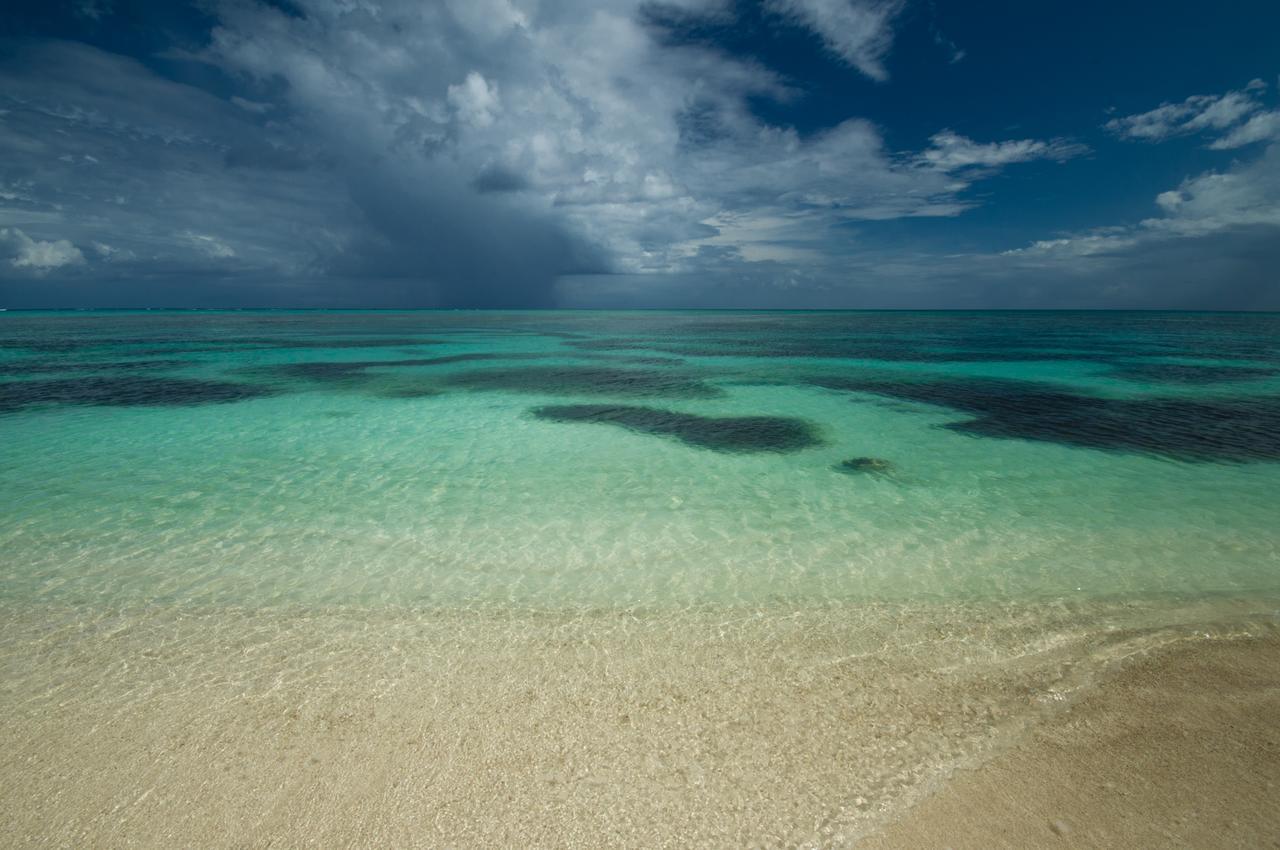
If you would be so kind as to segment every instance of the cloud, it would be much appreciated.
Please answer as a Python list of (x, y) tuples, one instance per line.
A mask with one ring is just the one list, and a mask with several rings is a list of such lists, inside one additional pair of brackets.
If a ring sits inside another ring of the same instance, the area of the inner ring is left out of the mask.
[(1229, 133), (1210, 144), (1210, 148), (1219, 150), (1239, 148), (1256, 142), (1280, 139), (1280, 109), (1253, 114), (1245, 123), (1238, 125)]
[[(1103, 306), (1140, 309), (1280, 309), (1280, 145), (1271, 145), (1255, 158), (1189, 177), (1152, 199), (1152, 215), (1135, 223), (1103, 226), (1040, 240), (1006, 251), (943, 254), (893, 249), (851, 237), (843, 254), (824, 246), (815, 254), (802, 253), (814, 244), (803, 240), (803, 232), (813, 226), (813, 219), (786, 217), (716, 221), (718, 229), (734, 238), (710, 237), (704, 244), (759, 250), (756, 263), (707, 267), (703, 272), (587, 278), (566, 284), (565, 298), (580, 306), (631, 306), (656, 304), (702, 306), (730, 303), (752, 307), (977, 308), (1082, 308)], [(962, 163), (1005, 161), (995, 154), (958, 159)]]
[(1262, 112), (1261, 96), (1268, 88), (1262, 80), (1254, 79), (1244, 89), (1219, 95), (1198, 95), (1190, 97), (1179, 103), (1166, 103), (1147, 112), (1111, 119), (1104, 128), (1125, 139), (1153, 142), (1160, 142), (1175, 137), (1207, 132), (1222, 134), (1208, 146), (1215, 149), (1230, 149), (1280, 136), (1280, 110)]
[[(953, 41), (942, 33), (937, 27), (936, 22), (931, 24), (930, 28), (932, 32), (934, 43), (943, 48), (950, 54), (948, 64), (956, 64), (963, 60), (967, 55), (967, 51), (961, 48)], [(936, 9), (931, 10), (936, 16)]]
[(930, 137), (931, 147), (919, 154), (921, 162), (945, 171), (949, 171), (972, 167), (993, 168), (1040, 159), (1047, 159), (1059, 162), (1088, 153), (1089, 148), (1082, 144), (1059, 138), (1046, 141), (1027, 139), (981, 144), (948, 130), (944, 130)]
[(80, 17), (95, 21), (99, 21), (111, 14), (113, 10), (113, 3), (108, 0), (78, 0), (74, 13)]
[(239, 96), (232, 96), (229, 101), (242, 109), (257, 114), (263, 114), (271, 110), (271, 104), (252, 101)]
[(1273, 228), (1280, 240), (1280, 145), (1271, 145), (1259, 159), (1224, 172), (1210, 171), (1185, 180), (1176, 188), (1159, 193), (1153, 201), (1161, 213), (1131, 226), (1108, 227), (1060, 238), (1039, 241), (1026, 248), (1016, 249), (1006, 253), (1024, 255), (1077, 256), (1098, 255), (1147, 243), (1183, 237), (1197, 237), (1240, 228)]
[(211, 258), (218, 259), (231, 259), (237, 256), (236, 251), (220, 238), (211, 235), (194, 233), (187, 231), (182, 234), (197, 250)]
[(889, 78), (883, 62), (889, 51), (893, 40), (892, 23), (905, 6), (905, 0), (770, 0), (769, 5), (773, 10), (790, 18), (815, 32), (829, 49), (848, 64), (874, 80), (883, 81)]
[[(342, 171), (384, 167), (398, 173), (379, 183), (398, 186), (396, 208), (403, 211), (421, 173), (418, 220), (483, 221), (466, 211), (441, 217), (433, 209), (443, 198), (509, 223), (521, 234), (550, 228), (563, 252), (530, 252), (564, 264), (542, 279), (545, 294), (553, 277), (584, 265), (615, 272), (664, 272), (695, 267), (707, 258), (708, 238), (720, 237), (720, 247), (760, 256), (763, 222), (787, 218), (801, 231), (810, 216), (879, 218), (957, 210), (943, 179), (900, 166), (884, 152), (876, 129), (859, 121), (808, 138), (761, 122), (747, 105), (750, 97), (785, 99), (792, 93), (772, 71), (707, 47), (661, 45), (646, 25), (638, 2), (563, 2), (515, 7), (504, 3), (478, 16), (467, 3), (443, 4), (424, 13), (417, 4), (385, 3), (379, 16), (320, 0), (307, 0), (301, 16), (287, 16), (260, 6), (237, 6), (224, 14), (209, 57), (231, 72), (288, 83), (286, 97), (309, 138), (325, 138)], [(416, 263), (421, 245), (438, 240), (422, 233), (386, 240), (381, 262), (392, 263), (391, 245), (405, 243)], [(685, 3), (688, 14), (726, 14), (721, 3)], [(478, 244), (496, 235), (492, 226), (456, 244)], [(826, 222), (808, 221), (809, 241), (825, 232)], [(359, 193), (364, 208), (382, 201), (368, 193)], [(770, 230), (783, 243), (791, 237), (785, 228)], [(369, 251), (376, 240), (360, 240), (358, 250)], [(397, 274), (407, 272), (413, 263), (399, 261)], [(461, 189), (443, 174), (463, 177)], [(390, 221), (375, 211), (368, 222)]]
[(1267, 225), (1280, 227), (1280, 146), (1273, 145), (1256, 161), (1238, 166), (1226, 172), (1211, 171), (1186, 180), (1177, 189), (1159, 194), (1156, 201), (1166, 215), (1144, 221), (1142, 228), (1180, 235), (1199, 234), (1242, 225)]
[[(162, 77), (139, 61), (80, 44), (29, 41), (0, 61), (0, 86), (8, 113), (0, 124), (0, 224), (89, 247), (88, 270), (153, 303), (254, 290), (254, 303), (408, 303), (427, 306), (544, 306), (556, 303), (559, 279), (571, 275), (766, 275), (788, 263), (787, 278), (813, 286), (868, 248), (856, 229), (871, 221), (956, 216), (980, 202), (967, 191), (1005, 166), (1078, 156), (1085, 148), (1063, 139), (977, 142), (942, 130), (924, 151), (890, 149), (880, 126), (856, 117), (809, 133), (760, 118), (759, 102), (792, 105), (801, 94), (790, 82), (751, 58), (730, 55), (713, 45), (663, 37), (643, 0), (385, 0), (376, 4), (338, 0), (296, 0), (289, 4), (228, 0), (205, 7), (215, 24), (201, 51), (167, 51), (167, 62), (187, 63), (182, 79), (220, 78), (217, 94)], [(841, 30), (851, 63), (873, 76), (887, 52), (898, 4), (804, 4), (784, 13), (830, 29), (848, 13), (861, 30)], [(734, 6), (720, 0), (680, 0), (687, 20), (733, 17)]]
[(469, 73), (462, 84), (450, 85), (447, 90), (447, 100), (457, 111), (462, 121), (475, 127), (483, 128), (491, 125), (501, 106), (496, 85), (490, 85), (481, 74), (473, 71)]
[(6, 256), (6, 262), (13, 268), (37, 274), (42, 274), (58, 268), (85, 264), (85, 258), (80, 249), (66, 239), (43, 241), (31, 238), (22, 230), (15, 228), (0, 228), (0, 247)]
[[(146, 303), (163, 303), (175, 293), (174, 281), (193, 282), (214, 275), (241, 275), (271, 281), (314, 275), (333, 245), (343, 243), (353, 211), (312, 158), (323, 154), (286, 124), (263, 119), (200, 89), (163, 79), (137, 61), (80, 44), (34, 40), (17, 46), (0, 62), (0, 86), (10, 108), (0, 127), (0, 179), (7, 189), (0, 198), (0, 224), (79, 245), (108, 244), (113, 252), (90, 251), (87, 266), (73, 277), (95, 274), (115, 282), (152, 282), (156, 295)], [(269, 284), (259, 303), (275, 303)], [(234, 261), (215, 245), (235, 246)], [(49, 270), (50, 282), (72, 267)], [(193, 232), (218, 241), (191, 239)]]
[(1272, 144), (1255, 160), (1237, 163), (1225, 171), (1211, 171), (1186, 179), (1178, 187), (1159, 193), (1153, 201), (1159, 214), (1130, 225), (1113, 225), (1039, 241), (985, 260), (989, 267), (1003, 261), (1030, 280), (1069, 280), (1098, 300), (1120, 306), (1150, 307), (1280, 309), (1280, 154), (1280, 145)]
[(31, 191), (33, 187), (30, 181), (24, 180), (7, 185), (0, 185), (0, 201), (15, 202), (33, 202), (34, 200)]
[(107, 243), (99, 241), (93, 241), (90, 246), (100, 260), (109, 263), (122, 262), (136, 259), (132, 252), (118, 248)]

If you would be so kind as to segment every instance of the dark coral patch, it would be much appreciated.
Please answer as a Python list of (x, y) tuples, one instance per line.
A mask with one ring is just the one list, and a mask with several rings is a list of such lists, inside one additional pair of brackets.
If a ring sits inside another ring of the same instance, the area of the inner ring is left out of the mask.
[(363, 361), (354, 362), (332, 361), (316, 361), (273, 365), (262, 367), (254, 367), (244, 370), (246, 373), (268, 377), (279, 377), (331, 382), (340, 382), (363, 376), (370, 363)]
[(301, 349), (341, 349), (407, 347), (442, 344), (442, 340), (410, 337), (399, 338), (369, 337), (357, 339), (284, 339), (270, 338), (252, 341), (269, 347)]
[(663, 371), (581, 366), (541, 366), (512, 369), (484, 369), (453, 373), (444, 379), (447, 385), (466, 389), (559, 395), (592, 395), (630, 397), (707, 398), (720, 396), (723, 391), (702, 381)]
[(569, 341), (569, 345), (585, 349), (644, 349), (681, 356), (786, 359), (806, 358), (938, 363), (986, 362), (1082, 361), (1112, 364), (1138, 357), (1280, 360), (1273, 316), (1215, 317), (1212, 323), (1192, 316), (1046, 313), (1037, 314), (855, 313), (800, 313), (721, 315), (680, 322), (635, 319), (617, 328), (627, 336), (605, 336)]
[(761, 339), (713, 339), (695, 342), (668, 339), (611, 341), (607, 340), (573, 341), (569, 345), (588, 350), (648, 350), (683, 357), (722, 357), (776, 359), (840, 359), (932, 363), (1068, 361), (1111, 362), (1114, 356), (1103, 351), (1059, 350), (1038, 347), (1014, 346), (986, 349), (955, 349), (919, 340), (814, 339), (787, 337)]
[(236, 402), (276, 394), (272, 388), (251, 384), (216, 381), (129, 376), (94, 376), (75, 379), (16, 381), (0, 383), (0, 412), (9, 412), (36, 405), (63, 404), (106, 406), (179, 406)]
[(979, 436), (1035, 440), (1087, 448), (1144, 453), (1191, 461), (1280, 460), (1280, 396), (1242, 396), (1197, 400), (1161, 398), (1116, 399), (1078, 394), (1051, 385), (1025, 381), (982, 378), (942, 378), (927, 380), (903, 380), (821, 377), (810, 380), (816, 385), (936, 405), (969, 414), (972, 418), (945, 427)]
[(871, 457), (855, 457), (841, 462), (833, 467), (837, 471), (847, 474), (870, 474), (883, 475), (891, 473), (894, 469), (894, 465), (889, 461), (884, 459)]
[(204, 337), (198, 335), (173, 337), (148, 335), (135, 338), (124, 338), (88, 336), (45, 339), (16, 339), (0, 340), (0, 349), (23, 350), (42, 353), (63, 354), (110, 347), (121, 347), (136, 355), (155, 356), (235, 350), (400, 348), (443, 344), (443, 340), (415, 337), (338, 339), (256, 336)]
[(534, 409), (534, 415), (543, 420), (564, 423), (586, 422), (618, 426), (634, 432), (675, 438), (689, 445), (729, 453), (790, 452), (821, 444), (821, 439), (815, 426), (805, 420), (766, 416), (726, 417), (707, 417), (636, 406), (604, 405), (553, 405)]
[(469, 353), (429, 358), (414, 358), (390, 360), (330, 361), (312, 361), (278, 364), (250, 368), (248, 372), (257, 376), (290, 378), (341, 383), (366, 376), (369, 369), (427, 367), (477, 361), (542, 359), (550, 355), (530, 353)]
[(582, 350), (597, 351), (631, 350), (651, 348), (655, 341), (648, 338), (634, 337), (614, 337), (606, 338), (573, 339), (566, 344)]
[(43, 374), (74, 373), (156, 371), (185, 367), (190, 365), (190, 361), (174, 359), (147, 359), (143, 360), (66, 361), (62, 360), (20, 360), (0, 363), (0, 374), (21, 376)]
[(556, 355), (532, 352), (475, 352), (469, 353), (426, 358), (415, 361), (402, 361), (402, 365), (436, 366), (467, 362), (494, 361), (521, 361), (551, 359)]
[(1108, 372), (1110, 376), (1132, 381), (1192, 385), (1235, 382), (1262, 379), (1280, 374), (1280, 370), (1262, 367), (1204, 365), (1151, 362), (1121, 363)]
[(651, 356), (583, 352), (568, 355), (571, 359), (580, 360), (604, 361), (634, 365), (653, 366), (680, 366), (686, 362), (682, 359), (677, 357), (656, 355)]

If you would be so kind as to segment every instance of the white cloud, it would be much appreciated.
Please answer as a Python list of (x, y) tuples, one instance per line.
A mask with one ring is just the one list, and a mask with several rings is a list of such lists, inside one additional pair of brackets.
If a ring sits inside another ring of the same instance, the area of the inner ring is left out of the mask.
[(34, 239), (18, 228), (0, 228), (0, 245), (7, 257), (8, 264), (15, 268), (39, 274), (67, 266), (85, 264), (85, 258), (79, 249), (67, 239), (60, 239), (45, 241)]
[(195, 248), (209, 257), (216, 259), (229, 259), (234, 258), (238, 255), (233, 248), (221, 239), (212, 235), (195, 233), (188, 231), (182, 234)]
[(1210, 144), (1210, 148), (1219, 150), (1239, 148), (1256, 142), (1280, 139), (1280, 110), (1255, 113), (1248, 121), (1236, 127), (1229, 133)]
[(101, 261), (112, 263), (124, 262), (138, 259), (132, 251), (116, 247), (107, 243), (95, 240), (91, 242), (90, 246)]
[(1232, 227), (1255, 225), (1280, 226), (1280, 147), (1273, 146), (1259, 161), (1225, 172), (1210, 172), (1185, 180), (1177, 189), (1162, 193), (1157, 198), (1157, 203), (1167, 215), (1142, 222), (1142, 227), (1150, 231), (1165, 232), (1175, 235), (1196, 235)]
[(0, 200), (6, 201), (31, 202), (35, 200), (31, 193), (33, 186), (31, 182), (23, 180), (9, 185), (0, 185)]
[(112, 13), (113, 9), (110, 0), (80, 0), (76, 5), (76, 14), (81, 17), (90, 19), (94, 21), (98, 21)]
[(264, 114), (272, 109), (271, 104), (267, 103), (253, 101), (239, 96), (231, 96), (230, 102), (248, 112), (256, 114)]
[(513, 30), (528, 27), (530, 18), (517, 5), (509, 0), (470, 0), (470, 2), (456, 2), (451, 4), (451, 8), (466, 31), (485, 42), (496, 42)]
[(1064, 257), (1108, 254), (1142, 245), (1182, 238), (1192, 238), (1247, 228), (1275, 228), (1280, 240), (1280, 145), (1273, 145), (1258, 159), (1223, 172), (1211, 171), (1185, 180), (1176, 188), (1159, 193), (1154, 200), (1161, 214), (1144, 220), (1135, 225), (1106, 227), (1057, 239), (1039, 241), (1027, 247), (1005, 252), (1009, 255)]
[(1130, 248), (1138, 244), (1139, 239), (1124, 228), (1110, 229), (1101, 228), (1097, 231), (1068, 237), (1043, 240), (1038, 240), (1023, 248), (1012, 249), (1002, 252), (1002, 256), (1015, 257), (1019, 256), (1032, 257), (1085, 257), (1102, 254), (1113, 254), (1117, 251)]
[(1103, 126), (1124, 139), (1159, 142), (1175, 137), (1205, 132), (1222, 134), (1208, 146), (1214, 149), (1230, 149), (1280, 136), (1280, 111), (1262, 112), (1261, 97), (1268, 87), (1262, 80), (1254, 79), (1241, 90), (1218, 95), (1198, 95), (1190, 97), (1179, 103), (1166, 103), (1147, 112), (1112, 119)]
[(941, 31), (937, 28), (936, 23), (931, 25), (934, 43), (943, 48), (950, 54), (949, 64), (956, 64), (963, 60), (966, 56), (968, 52), (961, 48)]
[(770, 0), (770, 7), (811, 29), (820, 36), (827, 47), (849, 64), (873, 79), (881, 82), (889, 77), (883, 63), (891, 47), (893, 37), (892, 22), (905, 6), (905, 0)]
[(489, 84), (479, 72), (471, 71), (463, 83), (449, 86), (447, 90), (447, 100), (457, 111), (462, 121), (474, 127), (481, 128), (490, 126), (501, 108), (497, 86)]
[[(767, 257), (819, 258), (842, 222), (959, 214), (971, 204), (956, 196), (986, 172), (1029, 159), (1065, 159), (1083, 149), (1062, 140), (980, 143), (942, 133), (926, 157), (888, 152), (877, 127), (857, 118), (811, 136), (761, 121), (747, 104), (753, 96), (785, 100), (796, 95), (777, 75), (759, 65), (701, 46), (665, 46), (644, 22), (641, 0), (529, 2), (490, 0), (491, 14), (477, 14), (470, 3), (383, 2), (376, 17), (357, 5), (321, 0), (299, 0), (304, 16), (288, 16), (261, 6), (226, 5), (208, 57), (233, 73), (288, 83), (287, 97), (307, 136), (322, 136), (330, 146), (358, 150), (360, 163), (384, 162), (407, 191), (431, 192), (440, 166), (474, 184), (496, 203), (557, 222), (587, 245), (600, 249), (614, 270), (633, 272), (692, 271), (712, 256), (754, 261)], [(892, 20), (902, 3), (806, 2), (774, 7), (824, 34), (844, 57), (871, 76), (884, 76), (880, 62), (890, 45)], [(723, 2), (684, 0), (686, 12), (728, 14)]]
[[(1062, 160), (1084, 150), (1062, 139), (977, 142), (944, 130), (924, 152), (890, 150), (879, 127), (857, 117), (819, 132), (804, 133), (760, 119), (753, 100), (789, 101), (802, 95), (769, 68), (708, 46), (663, 38), (646, 0), (381, 0), (295, 0), (291, 11), (251, 0), (226, 0), (207, 7), (218, 22), (206, 51), (169, 58), (214, 63), (240, 85), (231, 99), (160, 78), (140, 63), (82, 45), (43, 43), (0, 70), (0, 83), (19, 105), (5, 121), (7, 153), (28, 165), (12, 175), (40, 177), (23, 202), (1, 211), (3, 223), (61, 234), (91, 250), (94, 265), (124, 275), (249, 272), (270, 280), (410, 280), (428, 294), (453, 285), (458, 300), (476, 304), (475, 287), (503, 280), (548, 294), (556, 276), (591, 271), (697, 274), (707, 269), (785, 262), (814, 269), (838, 267), (860, 248), (850, 224), (908, 217), (954, 217), (978, 202), (964, 191), (1001, 168), (1036, 159)], [(881, 76), (899, 3), (785, 3), (786, 14), (831, 38), (832, 48), (865, 73)], [(683, 15), (731, 15), (733, 6), (721, 0), (679, 0)]]
[(1011, 164), (1043, 159), (1062, 161), (1087, 153), (1087, 146), (1064, 139), (1054, 139), (1046, 141), (1027, 139), (982, 144), (959, 135), (950, 130), (944, 130), (931, 137), (931, 147), (920, 154), (920, 161), (945, 171), (974, 167), (996, 168)]

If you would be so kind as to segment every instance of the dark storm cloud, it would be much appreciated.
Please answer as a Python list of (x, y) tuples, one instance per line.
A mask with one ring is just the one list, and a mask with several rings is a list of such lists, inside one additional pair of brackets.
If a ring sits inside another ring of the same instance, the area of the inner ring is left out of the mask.
[(404, 173), (365, 164), (357, 156), (340, 157), (351, 197), (368, 226), (330, 266), (334, 273), (353, 277), (402, 278), (420, 273), (431, 281), (434, 291), (433, 305), (448, 307), (552, 307), (556, 279), (563, 274), (604, 269), (604, 265), (589, 247), (579, 244), (553, 220), (505, 205), (502, 201), (474, 191), (446, 168), (419, 169), (407, 183)]
[(481, 194), (491, 193), (515, 192), (530, 188), (530, 183), (526, 178), (512, 171), (498, 167), (494, 167), (482, 171), (471, 184)]
[(297, 151), (297, 140), (291, 132), (263, 126), (255, 117), (200, 89), (163, 79), (138, 61), (81, 44), (57, 41), (31, 41), (14, 45), (0, 65), (0, 142), (7, 154), (0, 167), (0, 289), (8, 305), (129, 303), (134, 292), (147, 303), (186, 302), (191, 297), (215, 300), (224, 284), (243, 297), (264, 277), (296, 274), (311, 265), (317, 234), (342, 206), (327, 197), (316, 174), (226, 165), (247, 150)]
[(557, 275), (605, 268), (596, 250), (574, 238), (552, 216), (514, 207), (490, 191), (480, 192), (449, 166), (418, 157), (392, 158), (370, 141), (331, 126), (308, 127), (310, 119), (281, 123), (188, 86), (161, 79), (139, 62), (81, 44), (44, 41), (22, 43), (0, 67), (7, 93), (0, 100), (0, 142), (10, 155), (0, 169), (0, 296), (8, 306), (312, 304), (463, 306), (549, 306)]
[[(1193, 307), (1278, 308), (1280, 205), (1280, 117), (1269, 82), (1245, 79), (1224, 94), (1199, 94), (1100, 122), (1003, 138), (999, 134), (1021, 116), (1001, 114), (997, 98), (962, 122), (937, 93), (895, 94), (930, 77), (894, 71), (904, 4), (870, 0), (773, 0), (758, 7), (715, 0), (458, 0), (107, 2), (21, 0), (6, 9), (0, 51), (0, 302), (7, 306), (324, 306)], [(1116, 147), (1174, 138), (1195, 138), (1221, 159), (1191, 169), (1151, 192), (1149, 216), (999, 243), (990, 230), (963, 251), (885, 239), (885, 222), (911, 233), (925, 219), (948, 219), (962, 230), (968, 212), (986, 204), (1038, 209), (1043, 175)], [(976, 187), (1015, 167), (1033, 175), (999, 197)], [(1085, 93), (1075, 115), (1103, 108)], [(962, 68), (979, 67), (977, 44)]]

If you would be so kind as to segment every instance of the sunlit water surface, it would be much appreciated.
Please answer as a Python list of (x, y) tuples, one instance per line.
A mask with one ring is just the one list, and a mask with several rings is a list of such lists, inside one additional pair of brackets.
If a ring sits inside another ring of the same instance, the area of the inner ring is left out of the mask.
[[(1280, 353), (1280, 318), (1267, 316), (1031, 314), (265, 313), (8, 314), (0, 322), (5, 379), (0, 397), (1, 576), (8, 599), (89, 604), (243, 605), (312, 604), (650, 606), (828, 601), (1243, 593), (1280, 589)], [(1165, 407), (1125, 409), (1122, 404), (1155, 401), (1167, 406), (1219, 405), (1162, 430)], [(971, 431), (985, 417), (1012, 421)], [(773, 417), (736, 426), (734, 417)]]
[(26, 837), (85, 844), (204, 842), (233, 828), (249, 842), (557, 844), (604, 833), (639, 846), (773, 842), (844, 842), (956, 766), (989, 750), (1108, 664), (1169, 639), (1275, 628), (1280, 603), (1280, 316), (1079, 313), (86, 312), (0, 315), (0, 705), (9, 721), (0, 743), (4, 805)]

